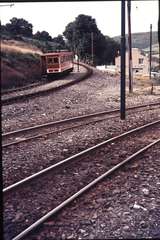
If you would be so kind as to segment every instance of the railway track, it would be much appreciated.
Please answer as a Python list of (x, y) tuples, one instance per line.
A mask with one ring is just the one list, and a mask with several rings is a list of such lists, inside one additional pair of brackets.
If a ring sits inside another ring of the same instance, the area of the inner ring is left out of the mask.
[[(10, 206), (10, 201), (19, 208), (24, 210), (24, 202), (30, 204), (30, 209), (27, 204), (27, 210), (23, 212), (27, 214), (28, 223), (24, 220), (24, 216), (18, 221), (19, 225), (14, 232), (12, 238), (14, 240), (22, 239), (32, 232), (36, 228), (59, 212), (59, 211), (105, 178), (112, 173), (116, 171), (128, 162), (132, 160), (154, 145), (160, 142), (160, 120), (158, 120), (130, 130), (119, 135), (111, 138), (74, 155), (29, 177), (4, 189), (3, 192), (6, 198), (4, 202)], [(33, 202), (36, 203), (35, 196), (40, 199), (38, 202), (42, 207), (33, 206)], [(41, 194), (45, 195), (43, 203), (42, 200)], [(40, 212), (43, 208), (47, 210)], [(145, 137), (146, 141), (141, 141)], [(32, 211), (33, 217), (30, 216)], [(21, 234), (16, 235), (19, 231)], [(18, 202), (20, 198), (22, 202)], [(45, 211), (45, 215), (41, 213)], [(156, 138), (155, 135), (155, 129), (156, 131)], [(53, 209), (51, 210), (47, 211), (48, 209)]]
[(30, 85), (15, 88), (6, 90), (2, 90), (1, 92), (2, 96), (5, 95), (16, 92), (20, 92), (24, 90), (28, 90), (28, 89), (36, 87), (42, 85), (46, 83), (46, 81), (41, 81), (43, 82), (28, 84)]
[[(65, 84), (57, 86), (53, 86), (45, 89), (38, 90), (38, 91), (36, 90), (32, 92), (30, 92), (23, 94), (23, 92), (21, 91), (17, 91), (20, 92), (18, 95), (6, 97), (2, 97), (1, 101), (2, 105), (6, 105), (14, 103), (19, 101), (23, 101), (29, 98), (36, 97), (41, 95), (45, 95), (52, 91), (56, 91), (70, 86), (79, 82), (86, 79), (91, 76), (92, 72), (92, 70), (88, 65), (81, 63), (78, 64), (86, 69), (86, 72), (82, 74), (72, 81), (66, 82)], [(41, 83), (40, 85), (42, 85)], [(29, 88), (30, 90), (30, 87)]]
[[(2, 145), (3, 148), (13, 145), (14, 145), (31, 140), (52, 134), (79, 127), (88, 124), (95, 123), (101, 121), (107, 120), (107, 119), (119, 117), (119, 109), (114, 109), (114, 110), (88, 114), (71, 118), (51, 122), (26, 128), (21, 129), (2, 134), (2, 139), (4, 143)], [(151, 104), (135, 106), (127, 109), (129, 115), (130, 114), (135, 113), (135, 110), (145, 111), (147, 107), (147, 110), (151, 110), (158, 106), (160, 103), (151, 103)], [(106, 115), (109, 117), (102, 117)], [(79, 121), (83, 121), (80, 124)], [(89, 120), (87, 119), (93, 119), (91, 120), (87, 121)], [(75, 122), (79, 122), (77, 123), (75, 125)], [(53, 127), (55, 127), (54, 131)]]

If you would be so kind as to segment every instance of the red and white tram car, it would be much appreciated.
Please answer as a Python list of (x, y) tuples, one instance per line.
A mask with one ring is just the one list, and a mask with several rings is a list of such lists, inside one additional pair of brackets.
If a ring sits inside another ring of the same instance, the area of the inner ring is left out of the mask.
[(55, 75), (59, 73), (68, 72), (74, 71), (73, 70), (73, 52), (65, 51), (61, 51), (59, 52), (46, 53), (42, 55), (41, 56), (41, 61), (42, 75), (48, 75), (46, 76)]

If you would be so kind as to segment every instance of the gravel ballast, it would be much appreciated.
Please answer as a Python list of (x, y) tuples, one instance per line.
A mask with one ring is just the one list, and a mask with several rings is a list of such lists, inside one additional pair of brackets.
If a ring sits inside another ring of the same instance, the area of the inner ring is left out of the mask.
[[(107, 179), (100, 184), (88, 193), (85, 197), (75, 201), (68, 209), (64, 210), (56, 219), (52, 219), (44, 224), (40, 232), (36, 235), (29, 238), (38, 240), (49, 239), (89, 239), (126, 238), (130, 237), (134, 238), (145, 237), (160, 237), (157, 222), (159, 225), (160, 214), (158, 210), (159, 198), (159, 177), (158, 167), (160, 163), (160, 147), (158, 143), (156, 146), (149, 150), (141, 157), (136, 159), (131, 166), (129, 165), (114, 175), (114, 178)], [(160, 110), (157, 106), (157, 108), (127, 115), (125, 121), (120, 120), (120, 118), (105, 120), (99, 123), (91, 124), (71, 130), (23, 143), (3, 149), (3, 171), (4, 187), (5, 187), (23, 178), (91, 146), (111, 137), (138, 126), (160, 119)], [(62, 119), (98, 111), (111, 110), (115, 108), (119, 108), (119, 76), (112, 76), (94, 69), (94, 73), (89, 79), (55, 93), (50, 93), (46, 96), (40, 96), (33, 99), (29, 99), (23, 102), (5, 106), (2, 106), (2, 126), (4, 132), (55, 120)], [(154, 94), (150, 95), (148, 87), (144, 88), (139, 84), (135, 85), (135, 91), (132, 95), (127, 93), (127, 106), (131, 106), (141, 104), (160, 101), (159, 94), (159, 86), (154, 87)], [(7, 207), (5, 216), (9, 226), (8, 235), (11, 230), (10, 227), (16, 230), (16, 226), (15, 222), (25, 220), (21, 211), (15, 214), (16, 202), (11, 198)], [(149, 140), (149, 134), (140, 139), (143, 144)], [(42, 202), (47, 195), (46, 193), (40, 197)], [(117, 153), (122, 148), (120, 143), (117, 147)], [(11, 239), (6, 233), (6, 240)], [(157, 125), (157, 134), (159, 129), (159, 125)], [(155, 134), (155, 138), (159, 136)], [(13, 198), (17, 196), (13, 194)]]

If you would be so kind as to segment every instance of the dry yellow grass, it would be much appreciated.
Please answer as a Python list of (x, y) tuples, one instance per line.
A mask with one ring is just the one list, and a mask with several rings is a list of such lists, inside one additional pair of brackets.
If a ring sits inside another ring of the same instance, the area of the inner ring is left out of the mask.
[(3, 40), (1, 43), (1, 50), (7, 52), (20, 52), (24, 54), (27, 53), (36, 54), (40, 54), (41, 56), (42, 52), (42, 51), (37, 48), (32, 46), (33, 45), (26, 44), (22, 42), (18, 41), (11, 40), (9, 41)]
[[(1, 83), (2, 89), (5, 88), (10, 88), (14, 86), (22, 86), (26, 84), (32, 83), (33, 81), (37, 81), (37, 79), (40, 79), (40, 65), (39, 61), (41, 59), (35, 55), (40, 55), (42, 54), (41, 50), (37, 47), (30, 44), (22, 41), (10, 40), (2, 40), (1, 45), (1, 50), (3, 54), (2, 56), (1, 71)], [(32, 56), (29, 55), (31, 54)]]

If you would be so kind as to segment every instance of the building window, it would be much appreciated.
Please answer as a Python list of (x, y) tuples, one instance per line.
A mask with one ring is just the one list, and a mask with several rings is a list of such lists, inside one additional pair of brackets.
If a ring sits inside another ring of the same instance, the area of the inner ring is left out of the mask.
[(143, 60), (145, 60), (143, 58), (139, 58), (139, 64), (143, 64)]

